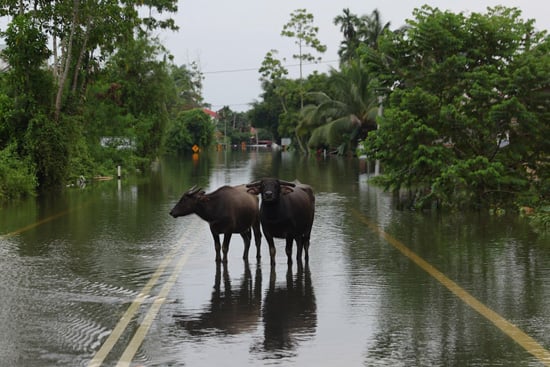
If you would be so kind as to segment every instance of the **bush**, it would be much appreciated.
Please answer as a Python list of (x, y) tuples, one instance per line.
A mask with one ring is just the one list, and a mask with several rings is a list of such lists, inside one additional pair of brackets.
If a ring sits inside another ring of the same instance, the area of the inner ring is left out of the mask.
[(58, 122), (51, 120), (44, 114), (37, 113), (30, 121), (26, 137), (27, 149), (36, 165), (36, 174), (40, 190), (56, 189), (60, 189), (67, 176), (69, 160), (69, 142), (67, 138), (67, 129), (69, 128), (62, 123), (63, 119)]
[(17, 150), (15, 144), (12, 144), (0, 151), (0, 202), (4, 202), (19, 199), (28, 196), (35, 195), (35, 191), (37, 186), (37, 182), (31, 164), (26, 160), (21, 160), (16, 153)]
[(176, 119), (172, 122), (172, 126), (168, 130), (168, 135), (166, 139), (166, 148), (169, 152), (180, 153), (191, 152), (192, 146), (196, 144), (203, 149), (208, 148), (212, 143), (214, 139), (214, 126), (209, 116), (199, 109), (192, 110), (181, 112)]

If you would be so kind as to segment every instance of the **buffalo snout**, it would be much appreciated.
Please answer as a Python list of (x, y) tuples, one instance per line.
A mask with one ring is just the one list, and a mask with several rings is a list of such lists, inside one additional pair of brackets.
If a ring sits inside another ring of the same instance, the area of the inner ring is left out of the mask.
[(265, 191), (264, 190), (262, 197), (263, 200), (270, 201), (274, 200), (274, 195), (273, 191), (269, 190)]

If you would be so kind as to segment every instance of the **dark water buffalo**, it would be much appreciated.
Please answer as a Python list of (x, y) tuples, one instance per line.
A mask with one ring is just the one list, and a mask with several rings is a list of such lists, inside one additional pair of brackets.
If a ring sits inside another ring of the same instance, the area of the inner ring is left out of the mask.
[[(209, 223), (211, 232), (214, 238), (217, 262), (221, 261), (220, 247), (223, 251), (223, 262), (227, 262), (227, 254), (232, 233), (239, 233), (243, 239), (245, 245), (243, 259), (247, 260), (251, 241), (251, 228), (254, 233), (257, 252), (255, 257), (260, 258), (261, 233), (260, 229), (259, 202), (257, 197), (248, 193), (245, 185), (239, 186), (223, 186), (211, 193), (207, 194), (200, 188), (194, 187), (184, 193), (179, 201), (169, 213), (174, 218), (191, 214), (196, 214)], [(220, 245), (219, 234), (224, 234), (223, 246)]]
[(248, 184), (249, 192), (255, 194), (261, 194), (260, 218), (264, 235), (269, 245), (271, 259), (271, 263), (275, 264), (275, 250), (273, 238), (286, 238), (286, 252), (289, 264), (292, 264), (292, 243), (296, 240), (297, 250), (296, 258), (299, 265), (301, 262), (302, 250), (305, 249), (305, 262), (309, 261), (309, 248), (311, 231), (314, 218), (315, 204), (314, 192), (310, 186), (297, 181), (289, 182), (272, 178), (264, 178), (264, 179)]

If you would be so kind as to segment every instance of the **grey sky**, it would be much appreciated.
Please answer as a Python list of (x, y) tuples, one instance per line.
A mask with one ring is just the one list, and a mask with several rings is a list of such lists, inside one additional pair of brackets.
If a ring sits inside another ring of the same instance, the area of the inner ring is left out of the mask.
[[(302, 7), (315, 16), (314, 24), (319, 27), (319, 40), (327, 46), (327, 52), (321, 56), (324, 63), (303, 67), (306, 74), (314, 70), (325, 72), (331, 67), (337, 67), (337, 51), (342, 38), (339, 28), (332, 23), (335, 16), (342, 14), (343, 8), (349, 8), (352, 13), (359, 15), (371, 14), (374, 9), (378, 9), (383, 22), (391, 22), (392, 29), (402, 26), (407, 18), (412, 18), (412, 10), (426, 4), (440, 9), (456, 12), (485, 12), (488, 6), (501, 5), (520, 8), (524, 19), (535, 19), (537, 30), (550, 29), (550, 3), (539, 0), (503, 0), (499, 1), (457, 0), (426, 1), (406, 0), (388, 0), (381, 2), (352, 0), (330, 1), (308, 0), (274, 0), (270, 1), (258, 0), (188, 0), (179, 2), (179, 10), (175, 18), (181, 30), (176, 33), (164, 34), (161, 39), (175, 57), (176, 65), (187, 64), (193, 61), (198, 62), (205, 76), (203, 84), (203, 94), (206, 102), (212, 104), (212, 109), (217, 110), (226, 105), (237, 112), (249, 109), (249, 103), (258, 99), (261, 92), (258, 69), (266, 53), (271, 49), (277, 49), (279, 58), (286, 58), (286, 62), (291, 65), (298, 64), (291, 57), (297, 50), (293, 40), (280, 36), (283, 25), (289, 21), (291, 12)], [(296, 66), (288, 66), (290, 77), (297, 77), (299, 68)]]

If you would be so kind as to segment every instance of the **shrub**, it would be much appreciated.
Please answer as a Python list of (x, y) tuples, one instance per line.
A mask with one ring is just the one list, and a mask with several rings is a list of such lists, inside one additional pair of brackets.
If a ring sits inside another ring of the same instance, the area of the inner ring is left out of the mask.
[(37, 182), (31, 165), (28, 160), (23, 160), (18, 157), (16, 153), (16, 147), (14, 143), (1, 150), (0, 151), (0, 202), (4, 202), (19, 199), (26, 196), (35, 195), (35, 191), (37, 186)]

